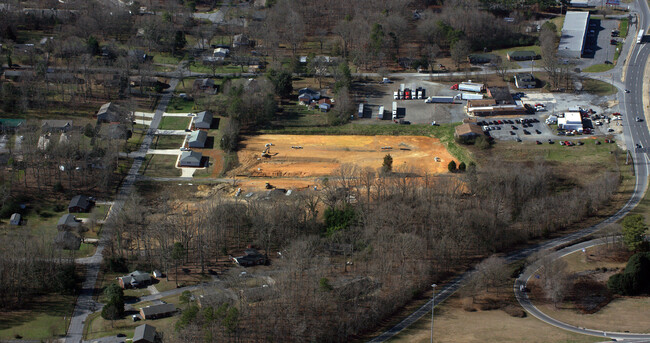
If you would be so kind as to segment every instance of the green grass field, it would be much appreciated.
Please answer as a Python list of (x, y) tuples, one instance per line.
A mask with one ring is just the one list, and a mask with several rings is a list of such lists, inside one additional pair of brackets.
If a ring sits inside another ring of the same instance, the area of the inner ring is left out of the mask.
[(583, 81), (583, 90), (587, 92), (600, 96), (604, 96), (614, 94), (616, 93), (616, 88), (608, 83), (598, 80), (591, 79), (587, 79)]
[(177, 156), (171, 155), (147, 155), (143, 164), (140, 170), (140, 173), (145, 176), (158, 177), (178, 177), (181, 175), (181, 171), (174, 166), (177, 160)]
[(615, 65), (613, 64), (595, 64), (597, 65), (592, 65), (582, 70), (584, 72), (604, 72), (613, 69)]
[(57, 338), (63, 336), (66, 332), (75, 302), (75, 297), (66, 295), (37, 296), (30, 308), (24, 310), (8, 312), (0, 312), (0, 340), (7, 340), (16, 339), (20, 336), (24, 339), (45, 341), (52, 338)]
[(169, 135), (157, 135), (153, 140), (151, 148), (156, 149), (170, 149), (179, 148), (183, 142), (185, 136)]
[(190, 121), (190, 117), (177, 117), (163, 116), (158, 128), (162, 130), (184, 130), (188, 128)]
[(182, 99), (179, 97), (173, 96), (169, 103), (166, 111), (170, 113), (183, 113), (196, 111), (194, 101), (190, 101)]
[(621, 19), (619, 23), (619, 36), (624, 38), (626, 37), (628, 33), (629, 21), (627, 18), (623, 18), (625, 19)]

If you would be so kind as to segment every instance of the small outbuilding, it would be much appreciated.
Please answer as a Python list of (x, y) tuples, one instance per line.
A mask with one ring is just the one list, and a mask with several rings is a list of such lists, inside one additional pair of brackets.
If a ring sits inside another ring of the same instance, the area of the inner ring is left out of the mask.
[(16, 226), (20, 225), (21, 221), (21, 216), (19, 213), (15, 213), (11, 215), (10, 220), (10, 225), (12, 225)]
[(65, 214), (58, 220), (57, 225), (57, 229), (60, 231), (65, 231), (76, 230), (80, 228), (82, 224), (80, 220), (76, 219), (76, 217), (72, 214)]
[(266, 256), (260, 253), (256, 249), (250, 248), (245, 250), (244, 255), (235, 257), (230, 256), (233, 262), (242, 266), (249, 266), (266, 264), (267, 260)]

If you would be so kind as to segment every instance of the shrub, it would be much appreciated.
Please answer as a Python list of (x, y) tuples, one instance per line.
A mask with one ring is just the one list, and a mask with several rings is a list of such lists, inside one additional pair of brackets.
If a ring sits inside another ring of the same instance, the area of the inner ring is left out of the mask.
[(625, 270), (621, 273), (611, 276), (607, 283), (608, 289), (614, 293), (622, 295), (635, 295), (649, 291), (650, 291), (650, 253), (646, 252), (647, 253), (638, 253), (629, 258)]
[(452, 160), (452, 161), (449, 162), (448, 166), (448, 170), (451, 172), (456, 172), (456, 162)]

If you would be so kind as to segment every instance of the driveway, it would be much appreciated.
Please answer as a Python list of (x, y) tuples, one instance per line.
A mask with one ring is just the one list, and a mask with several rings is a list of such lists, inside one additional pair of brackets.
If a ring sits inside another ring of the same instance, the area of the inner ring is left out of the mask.
[(153, 133), (156, 135), (180, 135), (178, 136), (185, 135), (189, 135), (189, 132), (187, 132), (184, 130), (157, 130)]
[(147, 154), (168, 155), (179, 155), (183, 152), (179, 149), (150, 149), (147, 152)]
[(163, 116), (166, 117), (190, 117), (194, 116), (194, 113), (188, 112), (190, 113), (164, 113)]
[(135, 113), (134, 111), (134, 116), (139, 117), (153, 118), (155, 114), (156, 113), (146, 112), (140, 112), (136, 111)]
[(217, 10), (217, 11), (210, 13), (194, 13), (191, 15), (195, 18), (201, 19), (205, 19), (210, 21), (214, 24), (220, 24), (224, 22), (224, 15), (222, 11), (221, 10)]

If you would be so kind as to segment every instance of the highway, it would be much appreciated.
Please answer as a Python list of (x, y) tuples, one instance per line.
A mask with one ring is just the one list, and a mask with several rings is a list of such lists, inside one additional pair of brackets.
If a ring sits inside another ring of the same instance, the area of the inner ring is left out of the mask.
[[(643, 89), (644, 74), (650, 51), (646, 44), (636, 44), (636, 33), (632, 30), (628, 35), (621, 58), (629, 52), (630, 60), (619, 64), (609, 72), (590, 75), (590, 77), (614, 84), (618, 89), (619, 108), (623, 114), (623, 124), (625, 145), (633, 158), (636, 180), (635, 188), (628, 202), (614, 215), (598, 224), (571, 234), (514, 252), (505, 257), (511, 262), (523, 259), (538, 251), (549, 250), (587, 236), (621, 219), (641, 201), (648, 185), (648, 157), (646, 152), (650, 145), (650, 133), (644, 112)], [(544, 314), (531, 304), (525, 293), (519, 291), (519, 285), (526, 282), (539, 267), (534, 265), (527, 268), (516, 281), (514, 288), (517, 298), (524, 309), (537, 318), (551, 325), (573, 332), (607, 338), (617, 338), (629, 341), (650, 341), (650, 334), (618, 333), (605, 332), (600, 330), (575, 327), (558, 321)], [(430, 300), (396, 325), (369, 341), (373, 343), (384, 342), (396, 335), (431, 311), (432, 300)], [(436, 305), (444, 301), (458, 289), (469, 275), (468, 271), (442, 286), (435, 299)], [(650, 10), (646, 1), (635, 0), (635, 5), (639, 15), (639, 22), (635, 28), (647, 29), (650, 18)], [(581, 249), (584, 245), (574, 245), (561, 251), (566, 251)], [(625, 74), (625, 83), (620, 82), (622, 75)], [(644, 121), (636, 122), (635, 117), (640, 117)], [(637, 148), (635, 144), (640, 144), (642, 148)], [(650, 94), (644, 94), (649, 99)], [(624, 92), (629, 89), (629, 93)]]

